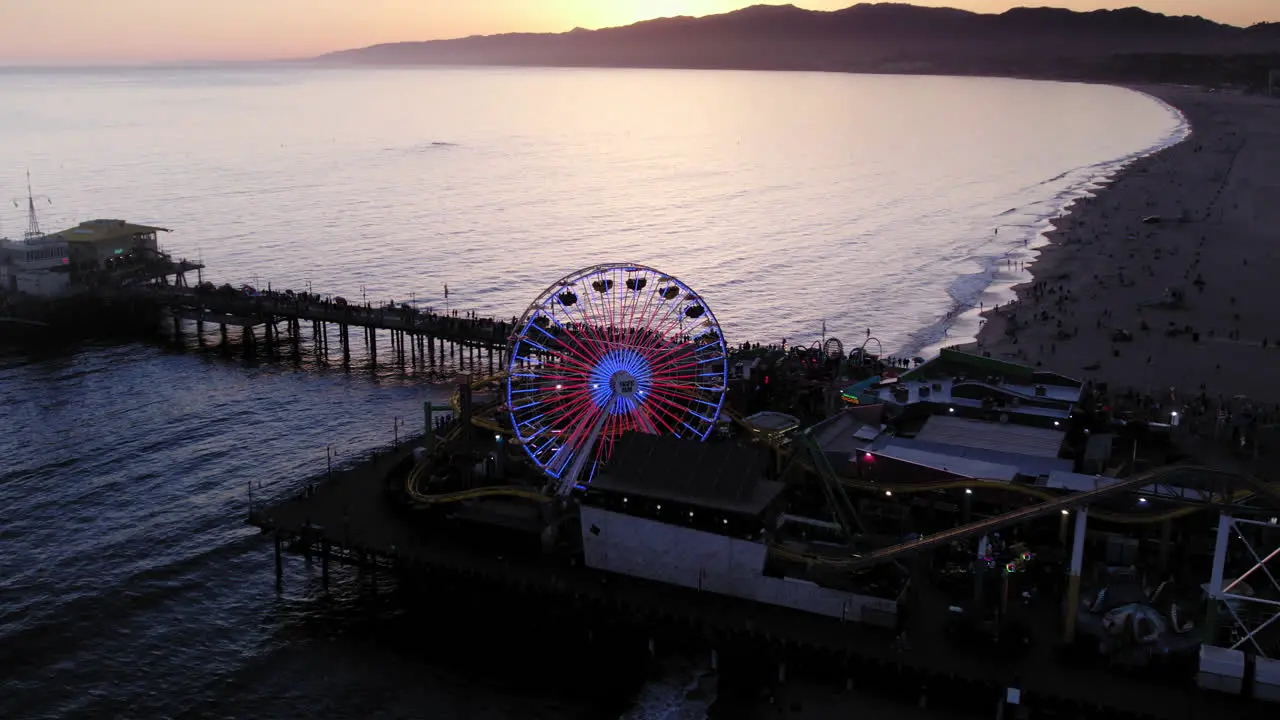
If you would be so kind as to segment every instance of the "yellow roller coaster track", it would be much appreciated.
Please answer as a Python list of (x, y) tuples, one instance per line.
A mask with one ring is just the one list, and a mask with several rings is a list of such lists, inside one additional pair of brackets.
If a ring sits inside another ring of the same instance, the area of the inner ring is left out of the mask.
[[(770, 548), (774, 556), (805, 563), (858, 571), (907, 553), (924, 551), (952, 541), (996, 530), (1009, 525), (1025, 522), (1058, 508), (1065, 509), (1094, 499), (1156, 483), (1161, 476), (1188, 471), (1216, 473), (1220, 471), (1198, 466), (1182, 465), (1155, 468), (1118, 481), (1115, 485), (1082, 492), (1050, 496), (1044, 502), (922, 537), (916, 540), (850, 557), (837, 557), (813, 555), (775, 546)], [(1156, 522), (1193, 513), (1211, 506), (1206, 505), (1181, 508), (1164, 513), (1138, 516), (1123, 515), (1090, 509), (1090, 516), (1105, 520), (1135, 524)], [(897, 487), (899, 492), (921, 491), (949, 487), (990, 487), (1012, 491), (1016, 487), (989, 478)], [(1264, 482), (1247, 475), (1238, 475), (1240, 479), (1254, 486), (1259, 491), (1271, 492)], [(1235, 500), (1255, 493), (1249, 491), (1235, 493)], [(894, 486), (876, 486), (877, 491), (893, 490)]]
[[(471, 424), (479, 428), (510, 438), (517, 438), (516, 433), (511, 429), (505, 427), (493, 420), (482, 416), (484, 412), (495, 409), (501, 405), (501, 401), (497, 401), (474, 409)], [(472, 390), (480, 390), (490, 385), (500, 383), (506, 379), (508, 374), (503, 372), (473, 380), (470, 384)], [(460, 391), (455, 389), (450, 399), (450, 404), (455, 416), (461, 416), (461, 404)]]
[(475, 499), (493, 497), (514, 497), (539, 502), (549, 502), (554, 499), (534, 489), (515, 486), (493, 486), (439, 494), (430, 495), (414, 492), (412, 497), (415, 502), (425, 505), (445, 504), (461, 502)]
[[(842, 484), (851, 489), (902, 494), (955, 489), (988, 489), (1026, 495), (1048, 501), (1063, 496), (1037, 487), (1014, 485), (1001, 480), (973, 479), (915, 484), (881, 484), (841, 478)], [(1161, 513), (1123, 513), (1109, 512), (1091, 508), (1089, 512), (1090, 517), (1107, 522), (1126, 524), (1149, 524), (1183, 517), (1207, 509), (1208, 505), (1182, 507)], [(1239, 491), (1233, 495), (1231, 505), (1254, 497), (1253, 491)]]
[[(515, 497), (538, 502), (549, 502), (552, 498), (532, 489), (515, 486), (497, 486), (434, 494), (423, 493), (419, 488), (430, 467), (429, 461), (425, 460), (418, 463), (411, 469), (406, 478), (405, 489), (407, 495), (414, 504), (427, 506), (432, 505), (454, 503), (488, 497)], [(455, 427), (442, 439), (446, 443), (456, 438), (461, 428)]]

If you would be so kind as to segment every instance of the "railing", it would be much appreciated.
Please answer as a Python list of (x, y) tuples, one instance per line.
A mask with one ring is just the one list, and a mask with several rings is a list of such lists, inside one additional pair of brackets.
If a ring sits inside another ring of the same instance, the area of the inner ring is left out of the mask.
[(184, 306), (207, 311), (258, 317), (267, 316), (304, 319), (422, 333), (449, 339), (460, 339), (492, 346), (505, 345), (511, 329), (511, 323), (490, 318), (444, 315), (404, 305), (383, 307), (348, 304), (317, 298), (313, 295), (273, 293), (269, 295), (251, 295), (245, 292), (204, 291), (166, 286), (145, 286), (133, 290), (175, 306)]

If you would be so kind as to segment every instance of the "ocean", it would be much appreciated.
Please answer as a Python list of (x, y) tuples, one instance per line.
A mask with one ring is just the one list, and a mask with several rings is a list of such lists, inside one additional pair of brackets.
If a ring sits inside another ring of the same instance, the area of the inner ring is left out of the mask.
[[(1017, 276), (1007, 261), (1031, 258), (1049, 221), (1132, 159), (1184, 138), (1189, 131), (1179, 113), (1148, 96), (1115, 87), (993, 79), (766, 72), (566, 69), (405, 69), (227, 66), (96, 70), (0, 70), (0, 194), (22, 197), (29, 168), (44, 231), (103, 216), (164, 226), (163, 249), (207, 264), (203, 279), (506, 316), (518, 316), (545, 286), (574, 269), (611, 261), (639, 262), (676, 276), (704, 296), (731, 342), (808, 344), (835, 335), (849, 348), (872, 334), (887, 353), (914, 356), (973, 336), (973, 305), (994, 302)], [(91, 341), (0, 352), (0, 717), (563, 717), (698, 718), (707, 704), (684, 693), (707, 668), (688, 658), (669, 656), (623, 691), (586, 693), (540, 665), (538, 647), (492, 648), (503, 662), (459, 662), (456, 636), (430, 648), (401, 642), (414, 618), (393, 586), (371, 599), (354, 573), (340, 573), (328, 594), (303, 562), (288, 562), (283, 594), (275, 593), (270, 543), (243, 525), (250, 482), (259, 499), (287, 495), (334, 460), (348, 464), (420, 425), (422, 401), (448, 397), (432, 377), (229, 359), (183, 345)], [(485, 624), (444, 625), (443, 632), (489, 646), (498, 641)], [(23, 204), (0, 211), (0, 234), (18, 235), (27, 227)]]

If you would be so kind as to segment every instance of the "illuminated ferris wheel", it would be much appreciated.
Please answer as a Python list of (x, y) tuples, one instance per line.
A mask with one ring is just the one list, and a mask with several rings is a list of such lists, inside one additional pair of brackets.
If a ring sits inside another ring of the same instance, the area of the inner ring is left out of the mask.
[(506, 396), (512, 425), (528, 456), (553, 480), (560, 495), (589, 484), (599, 462), (607, 458), (614, 439), (628, 430), (703, 440), (715, 426), (722, 406), (727, 380), (726, 346), (717, 320), (701, 297), (675, 278), (648, 267), (632, 264), (604, 264), (573, 272), (545, 289), (524, 313), (513, 335)]

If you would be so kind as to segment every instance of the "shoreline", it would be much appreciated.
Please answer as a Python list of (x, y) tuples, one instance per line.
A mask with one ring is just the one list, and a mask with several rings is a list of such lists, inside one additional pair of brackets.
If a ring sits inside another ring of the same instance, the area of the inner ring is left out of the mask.
[[(943, 348), (973, 348), (978, 340), (990, 309), (1017, 299), (1018, 287), (1034, 281), (1032, 265), (1040, 259), (1041, 251), (1054, 244), (1054, 235), (1079, 204), (1102, 192), (1135, 163), (1187, 141), (1194, 131), (1191, 122), (1178, 107), (1151, 93), (1148, 87), (1081, 82), (1122, 88), (1141, 94), (1162, 105), (1178, 118), (1178, 125), (1169, 135), (1150, 146), (1111, 160), (1080, 167), (1068, 172), (1093, 171), (1093, 175), (1068, 188), (1059, 198), (1060, 204), (1053, 213), (1040, 216), (1030, 225), (1020, 227), (1030, 228), (1029, 235), (1021, 246), (1009, 245), (999, 255), (993, 255), (985, 271), (989, 276), (988, 282), (969, 299), (953, 300), (952, 308), (947, 314), (912, 335), (926, 335), (925, 341), (909, 345), (906, 354), (928, 358), (936, 357)], [(1056, 82), (1032, 78), (1028, 81)], [(996, 225), (1003, 230), (1010, 226)]]
[(1094, 191), (1076, 200), (1052, 225), (1018, 281), (1008, 286), (1015, 299), (979, 313), (985, 321), (976, 338), (961, 348), (1149, 394), (1175, 393), (1249, 397), (1267, 402), (1280, 402), (1280, 324), (1270, 325), (1265, 310), (1272, 277), (1280, 268), (1280, 244), (1268, 230), (1280, 226), (1280, 203), (1264, 199), (1280, 197), (1280, 100), (1179, 86), (1131, 86), (1179, 111), (1191, 128), (1183, 140), (1132, 160)]

